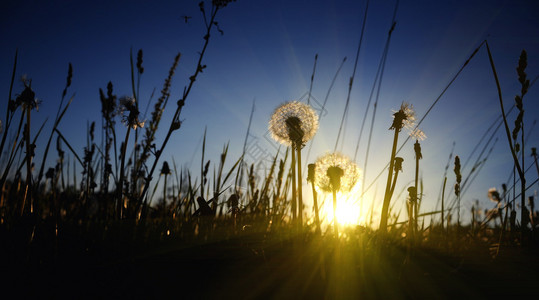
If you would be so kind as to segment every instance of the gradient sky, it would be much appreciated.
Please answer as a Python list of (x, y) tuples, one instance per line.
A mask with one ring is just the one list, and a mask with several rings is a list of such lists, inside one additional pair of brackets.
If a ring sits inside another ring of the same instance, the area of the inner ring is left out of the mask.
[[(293, 1), (272, 1), (238, 0), (221, 11), (217, 19), (224, 36), (214, 31), (203, 63), (209, 67), (198, 78), (182, 112), (183, 126), (175, 134), (163, 158), (171, 163), (171, 158), (198, 174), (203, 131), (207, 128), (207, 158), (217, 161), (224, 144), (230, 142), (229, 164), (241, 155), (253, 99), (256, 103), (249, 144), (274, 155), (276, 145), (267, 138), (267, 122), (275, 107), (283, 102), (300, 98), (308, 92), (315, 54), (319, 54), (312, 93), (316, 101), (322, 103), (337, 69), (343, 58), (347, 59), (330, 94), (311, 153), (307, 158), (308, 144), (303, 157), (310, 163), (327, 151), (332, 151), (346, 100), (349, 79), (352, 74), (366, 1), (345, 0)], [(112, 80), (117, 96), (130, 95), (129, 50), (143, 49), (145, 71), (140, 82), (140, 108), (146, 107), (154, 87), (158, 95), (176, 53), (181, 52), (182, 56), (172, 83), (171, 102), (165, 113), (165, 125), (170, 119), (174, 106), (193, 71), (203, 43), (204, 25), (196, 1), (45, 1), (8, 1), (0, 3), (0, 36), (3, 45), (0, 50), (0, 89), (7, 97), (15, 50), (19, 50), (17, 79), (26, 73), (38, 98), (43, 101), (32, 125), (32, 135), (45, 118), (49, 117), (44, 136), (48, 135), (65, 85), (68, 63), (73, 63), (73, 83), (67, 94), (77, 94), (59, 128), (81, 155), (85, 146), (87, 121), (100, 124), (100, 104), (98, 90)], [(532, 81), (539, 73), (539, 2), (531, 1), (430, 1), (400, 1), (380, 93), (365, 183), (370, 185), (389, 159), (393, 132), (388, 130), (392, 119), (392, 110), (397, 110), (403, 100), (412, 103), (420, 119), (473, 51), (484, 39), (488, 39), (500, 81), (506, 109), (513, 105), (513, 98), (520, 90), (515, 69), (522, 48), (528, 51), (528, 76)], [(496, 89), (485, 46), (483, 46), (420, 126), (428, 137), (422, 144), (421, 174), (425, 186), (423, 211), (435, 208), (449, 154), (455, 141), (455, 153), (465, 162), (483, 134), (501, 114)], [(359, 58), (341, 150), (346, 155), (353, 156), (368, 99), (391, 23), (395, 1), (378, 0), (370, 3), (363, 43)], [(495, 136), (498, 141), (480, 173), (463, 197), (463, 213), (467, 213), (476, 198), (483, 209), (493, 207), (486, 195), (490, 187), (500, 187), (510, 174), (512, 161), (505, 132), (501, 128)], [(539, 117), (538, 87), (533, 85), (525, 99), (525, 130), (532, 130), (525, 150), (539, 146), (539, 129), (531, 125)], [(404, 158), (404, 172), (399, 178), (396, 194), (407, 187), (413, 178), (414, 162), (413, 144), (409, 141), (399, 155)], [(365, 195), (367, 207), (376, 193), (375, 207), (381, 205), (387, 170)], [(360, 144), (357, 162), (363, 169), (367, 142), (365, 133)], [(451, 188), (454, 183), (453, 164), (451, 160), (446, 194), (452, 194)], [(529, 184), (538, 177), (531, 168), (527, 178)], [(462, 173), (466, 178), (477, 153)], [(13, 93), (22, 92), (22, 84), (17, 80)], [(45, 144), (38, 141), (37, 161)], [(2, 104), (0, 113), (3, 122), (6, 107)], [(516, 113), (509, 116), (511, 130)], [(187, 24), (181, 17), (185, 15), (192, 17)], [(526, 193), (537, 193), (537, 185)], [(526, 168), (532, 162), (527, 153)], [(371, 105), (367, 125), (373, 115)], [(163, 129), (157, 143), (164, 137)]]

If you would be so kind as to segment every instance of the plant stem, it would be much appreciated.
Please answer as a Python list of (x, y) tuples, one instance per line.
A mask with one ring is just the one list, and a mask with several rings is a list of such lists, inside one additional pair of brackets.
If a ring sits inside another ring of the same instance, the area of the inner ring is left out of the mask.
[(26, 131), (25, 137), (26, 141), (25, 140), (26, 146), (26, 161), (27, 165), (26, 184), (26, 188), (21, 208), (21, 213), (20, 211), (21, 216), (23, 215), (26, 199), (29, 198), (30, 211), (32, 214), (34, 210), (33, 205), (34, 205), (32, 197), (32, 187), (31, 183), (32, 179), (32, 153), (33, 151), (30, 142), (30, 135), (31, 107), (27, 106), (26, 109), (26, 114), (27, 118), (26, 119), (27, 123), (25, 127)]
[(319, 213), (319, 209), (317, 199), (317, 192), (316, 192), (314, 180), (311, 182), (313, 197), (313, 202), (315, 214), (315, 222), (316, 228), (315, 230), (316, 234), (320, 235), (321, 233), (320, 224)]
[(195, 73), (190, 78), (190, 82), (188, 86), (184, 91), (182, 98), (178, 102), (177, 108), (172, 119), (169, 129), (161, 146), (155, 155), (155, 159), (145, 180), (145, 184), (142, 192), (139, 199), (138, 203), (142, 203), (142, 200), (147, 192), (153, 174), (155, 170), (160, 157), (170, 138), (172, 134), (177, 128), (174, 127), (176, 122), (179, 122), (179, 118), (184, 104), (186, 99), (189, 94), (198, 74), (203, 70), (202, 65), (202, 60), (206, 51), (209, 41), (210, 33), (213, 26), (215, 22), (215, 17), (218, 11), (219, 11), (219, 7), (216, 7), (212, 14), (206, 34), (204, 37), (205, 42), (201, 52), (200, 51), (199, 59), (197, 63), (197, 67)]
[(413, 211), (412, 212), (414, 217), (413, 228), (413, 233), (414, 235), (417, 230), (417, 226), (418, 206), (419, 199), (418, 194), (419, 196), (418, 189), (418, 181), (419, 163), (419, 159), (420, 159), (418, 155), (416, 155), (415, 177), (414, 185), (415, 187), (416, 194), (415, 201), (411, 204), (413, 205), (412, 209)]
[(537, 159), (537, 154), (533, 155), (534, 159), (534, 163), (536, 167), (538, 175), (539, 175), (539, 165)]
[(301, 230), (303, 222), (302, 223), (303, 211), (302, 190), (302, 179), (301, 158), (301, 145), (300, 143), (296, 143), (297, 153), (297, 160), (298, 160), (296, 164), (297, 166), (297, 183), (298, 195), (297, 193), (298, 199), (298, 221), (300, 230)]
[(118, 199), (117, 210), (118, 218), (122, 220), (123, 200), (123, 184), (125, 173), (124, 169), (125, 163), (127, 145), (128, 143), (131, 126), (127, 126), (126, 134), (123, 145), (121, 149), (121, 158), (120, 175), (119, 180), (117, 184), (117, 189)]
[(447, 179), (447, 177), (444, 177), (443, 189), (442, 190), (441, 207), (441, 220), (442, 232), (444, 232), (444, 217), (445, 209), (444, 205), (445, 191)]
[(334, 187), (332, 191), (333, 195), (333, 217), (334, 233), (336, 240), (339, 236), (338, 231), (337, 217), (336, 215), (337, 205), (337, 201), (336, 190)]
[(389, 168), (388, 172), (388, 176), (382, 209), (381, 219), (379, 229), (382, 233), (386, 233), (387, 229), (388, 214), (389, 206), (391, 198), (391, 191), (392, 173), (393, 173), (395, 157), (396, 153), (396, 149), (398, 141), (399, 130), (395, 128), (394, 138), (391, 155)]
[(461, 198), (459, 193), (458, 197), (457, 214), (457, 230), (460, 230), (460, 218), (461, 202)]
[(11, 100), (12, 93), (14, 81), (16, 70), (17, 61), (18, 53), (18, 49), (17, 49), (15, 54), (12, 74), (9, 91), (8, 101), (8, 105), (6, 108), (6, 117), (5, 119), (6, 123), (0, 144), (0, 159), (3, 153), (3, 150), (7, 136), (10, 127), (11, 121), (13, 117), (13, 113), (10, 113), (9, 104)]
[[(519, 176), (521, 180), (521, 221), (524, 220), (525, 208), (525, 178), (524, 173), (521, 167), (513, 145), (511, 139), (511, 134), (508, 125), (503, 104), (503, 100), (502, 96), (501, 89), (497, 74), (489, 47), (488, 42), (485, 42), (493, 74), (496, 84), (502, 115), (511, 152), (514, 162), (514, 164), (518, 172)], [(521, 232), (524, 233), (524, 228), (525, 227), (521, 226)], [(525, 145), (521, 145), (523, 150)]]
[(292, 202), (291, 204), (292, 216), (294, 223), (296, 220), (297, 214), (296, 216), (297, 207), (296, 182), (296, 178), (295, 165), (296, 167), (295, 148), (293, 144), (291, 154), (292, 154), (291, 159), (291, 167), (292, 187)]

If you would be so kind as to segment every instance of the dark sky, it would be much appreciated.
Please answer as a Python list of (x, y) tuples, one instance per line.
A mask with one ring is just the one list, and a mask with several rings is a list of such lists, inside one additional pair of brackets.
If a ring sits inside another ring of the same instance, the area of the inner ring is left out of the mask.
[[(268, 155), (276, 151), (267, 134), (267, 122), (274, 108), (284, 101), (299, 99), (308, 92), (315, 54), (319, 54), (312, 93), (316, 107), (324, 101), (333, 77), (343, 58), (347, 59), (331, 91), (312, 150), (306, 159), (311, 162), (327, 151), (333, 150), (346, 99), (349, 79), (352, 74), (366, 2), (352, 0), (270, 1), (238, 0), (221, 11), (216, 19), (224, 33), (213, 32), (204, 62), (208, 67), (199, 77), (187, 101), (182, 117), (184, 125), (174, 136), (163, 158), (198, 170), (203, 132), (207, 126), (207, 157), (216, 162), (224, 144), (230, 142), (230, 163), (238, 158), (242, 149), (253, 99), (256, 105), (249, 141), (251, 162), (266, 156), (254, 150), (261, 149)], [(165, 109), (165, 123), (169, 122), (175, 104), (194, 69), (203, 42), (204, 26), (197, 1), (3, 1), (0, 7), (0, 37), (2, 41), (0, 60), (0, 88), (7, 97), (15, 50), (19, 51), (16, 79), (26, 73), (42, 105), (33, 122), (32, 133), (48, 117), (44, 135), (48, 136), (64, 85), (69, 61), (73, 64), (73, 83), (67, 95), (77, 94), (59, 128), (81, 154), (85, 145), (87, 121), (100, 124), (100, 106), (98, 90), (112, 80), (117, 96), (131, 95), (129, 53), (143, 49), (145, 71), (141, 79), (139, 104), (145, 108), (155, 87), (157, 97), (176, 53), (181, 52), (182, 56), (172, 84), (171, 105)], [(500, 80), (506, 108), (510, 107), (519, 88), (515, 69), (522, 48), (528, 51), (528, 75), (532, 79), (539, 75), (539, 5), (537, 1), (401, 1), (397, 9), (396, 24), (389, 47), (374, 125), (366, 178), (368, 186), (382, 170), (390, 155), (392, 132), (388, 131), (392, 113), (403, 101), (412, 102), (420, 119), (473, 51), (484, 39), (488, 39)], [(500, 115), (500, 108), (486, 50), (483, 46), (420, 126), (428, 137), (423, 143), (422, 175), (425, 183), (425, 210), (434, 209), (446, 162), (454, 141), (456, 154), (464, 160), (469, 156), (483, 134)], [(394, 11), (395, 1), (371, 1), (342, 143), (338, 148), (346, 155), (353, 156), (363, 118)], [(501, 130), (493, 137), (498, 139), (493, 151), (465, 197), (467, 212), (476, 198), (484, 208), (492, 206), (486, 196), (489, 187), (499, 187), (507, 180), (511, 167), (511, 158), (505, 133)], [(525, 101), (525, 130), (531, 131), (527, 148), (539, 146), (539, 131), (531, 125), (537, 119), (539, 106), (537, 87), (533, 86)], [(405, 189), (413, 175), (413, 145), (409, 142), (400, 154), (405, 160), (405, 169), (396, 192)], [(360, 144), (357, 162), (363, 169), (367, 144), (365, 133)], [(377, 188), (379, 199), (385, 180), (378, 180), (367, 195), (369, 206)], [(22, 83), (15, 81), (14, 93), (22, 92)], [(451, 163), (447, 186), (454, 182)], [(532, 170), (528, 174), (530, 183), (538, 177)], [(511, 129), (516, 114), (509, 115)], [(0, 108), (2, 121), (6, 109), (5, 105)], [(373, 118), (371, 104), (367, 125)], [(182, 16), (192, 16), (186, 24)], [(164, 129), (158, 137), (158, 142), (163, 139)], [(471, 164), (462, 173), (471, 171)]]

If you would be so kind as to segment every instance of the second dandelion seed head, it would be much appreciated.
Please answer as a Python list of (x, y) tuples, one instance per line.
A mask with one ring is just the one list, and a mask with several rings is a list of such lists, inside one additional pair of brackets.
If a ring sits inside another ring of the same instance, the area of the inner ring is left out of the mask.
[(359, 180), (361, 173), (359, 167), (347, 157), (339, 153), (329, 153), (319, 158), (318, 158), (315, 164), (315, 182), (317, 187), (326, 192), (332, 192), (334, 189), (343, 193), (347, 193), (352, 190)]

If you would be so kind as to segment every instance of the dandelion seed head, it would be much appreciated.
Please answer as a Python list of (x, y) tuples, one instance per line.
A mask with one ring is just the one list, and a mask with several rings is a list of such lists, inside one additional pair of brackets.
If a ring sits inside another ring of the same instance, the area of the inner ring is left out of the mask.
[(119, 98), (119, 108), (118, 106), (119, 113), (122, 117), (122, 122), (123, 124), (136, 130), (138, 128), (144, 128), (145, 121), (138, 120), (139, 112), (136, 106), (136, 99), (126, 96)]
[(393, 111), (393, 119), (394, 117), (393, 123), (390, 129), (395, 129), (399, 131), (404, 127), (411, 132), (415, 126), (416, 117), (413, 105), (406, 102), (402, 102), (400, 109), (397, 111)]
[(23, 78), (22, 78), (25, 89), (18, 95), (17, 96), (12, 106), (16, 107), (21, 106), (24, 108), (27, 108), (31, 110), (35, 108), (38, 112), (39, 110), (39, 106), (41, 102), (36, 96), (34, 91), (32, 90), (31, 85), (31, 80), (26, 79), (26, 78), (23, 74)]
[(296, 101), (291, 101), (283, 104), (276, 108), (269, 121), (269, 130), (273, 139), (282, 144), (287, 146), (291, 146), (295, 140), (296, 140), (303, 144), (313, 138), (318, 128), (318, 116), (314, 110), (309, 105)]
[(488, 189), (488, 193), (487, 195), (490, 200), (496, 203), (499, 203), (501, 200), (500, 195), (496, 188), (495, 187)]
[(331, 176), (343, 174), (340, 177), (340, 183), (337, 190), (343, 193), (349, 193), (359, 181), (361, 174), (359, 167), (346, 156), (339, 153), (328, 153), (318, 158), (315, 164), (315, 183), (318, 188), (326, 192), (332, 192), (334, 186), (330, 177)]
[(119, 99), (120, 106), (119, 107), (121, 113), (125, 112), (126, 110), (130, 110), (135, 107), (135, 99), (131, 97), (127, 96), (124, 96)]

